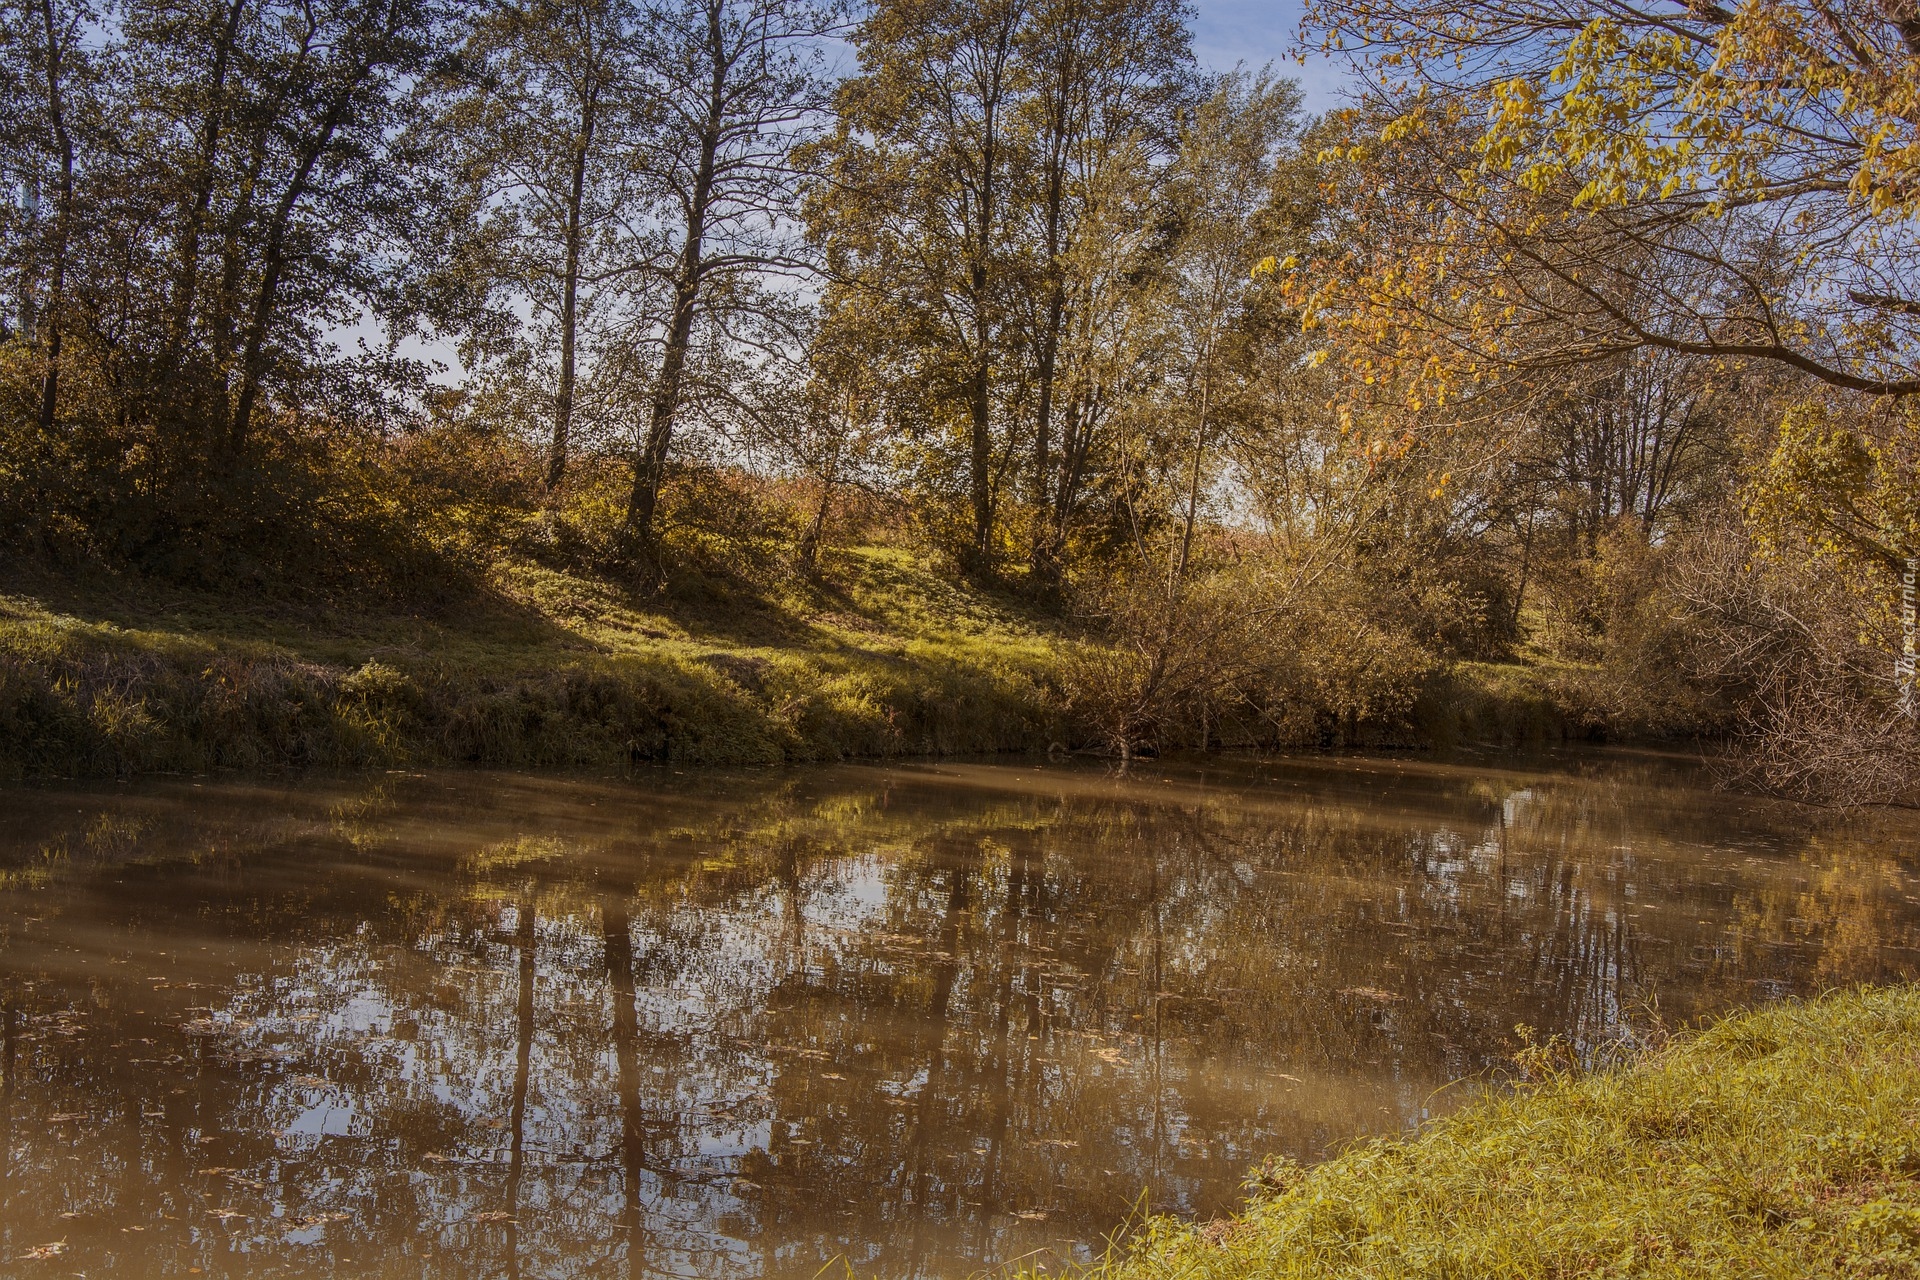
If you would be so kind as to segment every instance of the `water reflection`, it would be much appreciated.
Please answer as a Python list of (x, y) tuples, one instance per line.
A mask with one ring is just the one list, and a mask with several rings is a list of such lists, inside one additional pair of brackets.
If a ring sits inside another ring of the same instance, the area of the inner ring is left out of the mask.
[(1356, 1135), (1398, 1129), (1448, 1105), (1444, 1084), (1501, 1062), (1521, 1021), (1596, 1052), (1653, 1015), (1677, 1022), (1733, 1004), (1911, 973), (1920, 945), (1912, 825), (1809, 831), (1806, 811), (1704, 793), (1678, 765), (1615, 755), (1533, 770), (1409, 761), (1313, 760), (1110, 776), (1097, 768), (957, 765), (595, 783), (462, 774), (278, 786), (214, 783), (0, 792), (0, 1259), (23, 1275), (810, 1276), (837, 1257), (862, 1274), (956, 1276), (1039, 1249), (1084, 1249), (1146, 1189), (1156, 1207), (1205, 1216), (1232, 1204), (1243, 1171), (1271, 1151), (1312, 1160)]

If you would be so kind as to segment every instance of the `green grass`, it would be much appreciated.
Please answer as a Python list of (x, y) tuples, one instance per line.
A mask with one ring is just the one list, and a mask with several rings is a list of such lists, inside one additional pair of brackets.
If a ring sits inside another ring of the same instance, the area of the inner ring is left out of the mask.
[[(813, 576), (755, 563), (727, 573), (686, 564), (665, 596), (639, 596), (611, 581), (506, 556), (477, 581), (450, 574), (423, 582), (409, 604), (278, 581), (271, 589), (196, 589), (132, 575), (63, 576), (20, 568), (0, 588), (0, 777), (449, 765), (607, 769), (642, 762), (729, 766), (908, 755), (971, 754), (1093, 742), (1099, 736), (1074, 720), (1065, 697), (1085, 645), (1062, 620), (961, 580), (912, 547), (881, 545), (834, 549)], [(1524, 745), (1590, 734), (1607, 719), (1581, 690), (1594, 679), (1584, 668), (1457, 663), (1432, 677), (1410, 720), (1364, 726), (1374, 746)], [(1280, 721), (1254, 716), (1262, 746), (1314, 746), (1334, 712), (1293, 716), (1306, 738), (1286, 740)], [(1280, 699), (1297, 711), (1319, 694), (1302, 689)]]
[(1089, 1271), (1110, 1280), (1336, 1280), (1479, 1280), (1590, 1277), (1920, 1277), (1920, 988), (1895, 988), (1843, 994), (1736, 1015), (1628, 1066), (1590, 1076), (1549, 1071), (1544, 1084), (1479, 1100), (1406, 1140), (1369, 1141), (1314, 1169), (1268, 1168), (1241, 1217), (1196, 1227), (1150, 1222), (1128, 1253)]
[(1045, 682), (1062, 643), (1009, 602), (950, 584), (911, 551), (873, 546), (833, 554), (819, 577), (757, 586), (747, 579), (692, 579), (668, 601), (641, 600), (606, 582), (509, 560), (484, 582), (416, 611), (330, 600), (199, 592), (132, 579), (22, 581), (0, 598), (0, 774), (114, 775), (140, 772), (475, 763), (519, 767), (615, 767), (637, 761), (736, 764), (1043, 747), (1060, 732)]

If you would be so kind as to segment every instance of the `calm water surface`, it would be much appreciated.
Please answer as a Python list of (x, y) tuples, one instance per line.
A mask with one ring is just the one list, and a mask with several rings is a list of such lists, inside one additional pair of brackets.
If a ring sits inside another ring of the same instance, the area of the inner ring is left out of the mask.
[(1505, 1062), (1521, 1022), (1596, 1054), (1643, 1027), (1834, 985), (1912, 975), (1920, 961), (1920, 825), (1839, 828), (1804, 809), (1715, 794), (1681, 763), (1645, 756), (1596, 754), (1539, 766), (1348, 758), (1152, 767), (1122, 779), (1098, 767), (952, 764), (600, 782), (461, 773), (280, 784), (215, 781), (0, 790), (0, 1273), (27, 1276), (813, 1276), (826, 1264), (884, 1277), (957, 1277), (1020, 1257), (1067, 1258), (1097, 1243), (1143, 1193), (1155, 1208), (1203, 1217), (1231, 1208), (1246, 1169), (1270, 1151), (1312, 1161), (1361, 1135), (1404, 1130), (1460, 1097), (1443, 1086)]

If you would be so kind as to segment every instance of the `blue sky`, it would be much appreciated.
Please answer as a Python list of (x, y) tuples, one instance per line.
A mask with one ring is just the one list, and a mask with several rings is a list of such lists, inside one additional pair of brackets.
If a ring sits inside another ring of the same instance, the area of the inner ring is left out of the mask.
[(1242, 62), (1252, 69), (1271, 62), (1280, 75), (1299, 80), (1308, 112), (1319, 112), (1338, 105), (1344, 75), (1336, 65), (1322, 58), (1309, 58), (1303, 66), (1295, 60), (1301, 11), (1299, 0), (1193, 0), (1196, 12), (1194, 47), (1200, 62), (1211, 69), (1225, 71)]

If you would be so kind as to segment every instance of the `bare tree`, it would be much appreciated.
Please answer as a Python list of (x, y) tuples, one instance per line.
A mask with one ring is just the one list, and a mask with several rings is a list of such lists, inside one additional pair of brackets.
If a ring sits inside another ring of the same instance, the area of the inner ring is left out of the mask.
[[(466, 184), (470, 230), (461, 267), (480, 276), (475, 289), (523, 301), (546, 322), (557, 350), (545, 476), (549, 491), (561, 483), (572, 446), (583, 324), (602, 291), (616, 295), (633, 260), (645, 258), (647, 246), (631, 224), (650, 123), (658, 108), (641, 70), (641, 10), (626, 0), (497, 0), (476, 14), (435, 136), (445, 139)], [(487, 327), (469, 330), (470, 355), (483, 360)]]
[(689, 381), (689, 362), (704, 324), (715, 342), (767, 343), (766, 321), (777, 321), (780, 307), (767, 305), (766, 281), (806, 270), (795, 249), (792, 223), (799, 177), (793, 155), (815, 125), (825, 98), (817, 39), (834, 27), (833, 11), (798, 0), (672, 0), (648, 7), (646, 60), (660, 119), (647, 143), (646, 180), (664, 210), (661, 227), (667, 249), (649, 267), (645, 276), (666, 295), (659, 323), (641, 339), (658, 347), (644, 430), (636, 448), (622, 534), (625, 551), (649, 577), (660, 573), (655, 524), (658, 503)]

